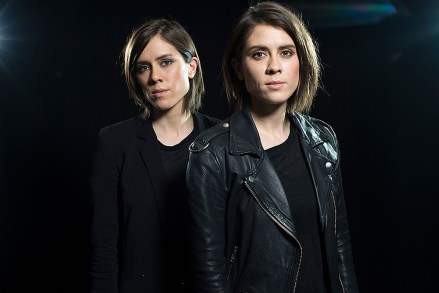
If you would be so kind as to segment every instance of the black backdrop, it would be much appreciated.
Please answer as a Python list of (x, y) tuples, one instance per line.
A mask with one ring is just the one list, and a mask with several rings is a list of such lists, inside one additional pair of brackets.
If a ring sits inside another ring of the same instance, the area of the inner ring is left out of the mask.
[[(118, 59), (126, 37), (133, 27), (149, 17), (166, 16), (182, 22), (196, 41), (205, 75), (207, 92), (204, 102), (203, 112), (223, 119), (229, 112), (221, 86), (219, 73), (221, 53), (234, 20), (247, 5), (247, 1), (133, 1), (50, 1), (0, 0), (0, 292), (87, 292), (88, 229), (87, 206), (87, 178), (96, 134), (99, 128), (136, 115), (138, 110), (129, 99), (120, 70)], [(398, 13), (373, 24), (341, 25), (334, 26), (316, 25), (318, 20), (310, 7), (303, 13), (319, 43), (323, 62), (325, 91), (320, 91), (311, 114), (330, 123), (337, 132), (342, 150), (342, 168), (355, 262), (360, 288), (364, 292), (438, 292), (436, 234), (439, 228), (438, 205), (439, 200), (437, 147), (439, 140), (438, 118), (439, 62), (439, 1), (420, 1), (416, 4), (406, 1), (394, 3)], [(389, 1), (336, 1), (340, 3), (373, 3)], [(313, 3), (331, 3), (335, 1), (302, 1), (296, 4)]]

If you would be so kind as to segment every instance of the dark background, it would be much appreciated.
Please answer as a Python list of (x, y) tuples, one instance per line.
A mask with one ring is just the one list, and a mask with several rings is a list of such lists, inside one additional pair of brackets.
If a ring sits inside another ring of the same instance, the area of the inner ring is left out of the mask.
[[(218, 0), (202, 1), (50, 1), (0, 0), (0, 292), (87, 292), (88, 239), (87, 180), (96, 134), (101, 127), (126, 119), (139, 113), (129, 97), (120, 71), (119, 56), (127, 36), (133, 28), (149, 17), (164, 16), (178, 20), (186, 27), (197, 45), (204, 71), (207, 90), (203, 112), (223, 119), (230, 113), (221, 89), (220, 60), (226, 38), (236, 18), (247, 5), (247, 1)], [(320, 90), (311, 114), (330, 123), (338, 134), (342, 152), (342, 168), (355, 262), (361, 292), (439, 292), (438, 277), (437, 235), (439, 226), (438, 155), (439, 130), (437, 126), (439, 111), (439, 1), (287, 1), (301, 10), (319, 44), (324, 67), (323, 82), (326, 90)], [(390, 5), (396, 10), (385, 17), (379, 13), (379, 5)], [(356, 13), (343, 7), (357, 7)], [(359, 13), (367, 7), (370, 13)]]

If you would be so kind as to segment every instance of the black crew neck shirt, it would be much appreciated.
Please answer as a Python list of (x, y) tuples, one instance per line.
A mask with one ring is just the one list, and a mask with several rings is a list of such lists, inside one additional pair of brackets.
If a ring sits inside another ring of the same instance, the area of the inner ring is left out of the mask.
[(324, 265), (321, 240), (319, 231), (317, 202), (311, 176), (307, 167), (300, 144), (297, 131), (291, 123), (290, 134), (287, 140), (283, 143), (274, 147), (267, 149), (266, 152), (272, 163), (279, 177), (285, 192), (292, 215), (293, 221), (296, 228), (297, 235), (302, 247), (302, 259), (297, 282), (296, 293), (321, 293), (326, 292)]

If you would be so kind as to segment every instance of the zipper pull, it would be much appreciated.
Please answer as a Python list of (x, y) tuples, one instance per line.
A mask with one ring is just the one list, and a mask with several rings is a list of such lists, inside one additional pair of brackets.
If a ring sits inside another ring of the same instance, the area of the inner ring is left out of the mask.
[(238, 249), (238, 247), (239, 246), (235, 245), (229, 261), (229, 268), (227, 274), (227, 279), (231, 278), (230, 277), (233, 265)]

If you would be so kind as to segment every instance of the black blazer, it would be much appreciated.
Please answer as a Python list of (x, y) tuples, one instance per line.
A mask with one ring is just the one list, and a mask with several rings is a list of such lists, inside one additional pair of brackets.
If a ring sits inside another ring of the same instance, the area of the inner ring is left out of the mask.
[[(119, 293), (154, 292), (169, 292), (171, 287), (183, 282), (183, 274), (170, 274), (167, 270), (166, 260), (169, 256), (166, 249), (168, 236), (167, 232), (169, 225), (184, 225), (183, 219), (173, 219), (168, 207), (169, 203), (165, 202), (165, 175), (160, 156), (159, 144), (150, 121), (137, 117), (104, 128), (100, 130), (94, 156), (90, 179), (92, 216), (91, 231), (91, 255), (90, 264), (91, 292)], [(195, 112), (194, 120), (200, 133), (220, 121)]]

